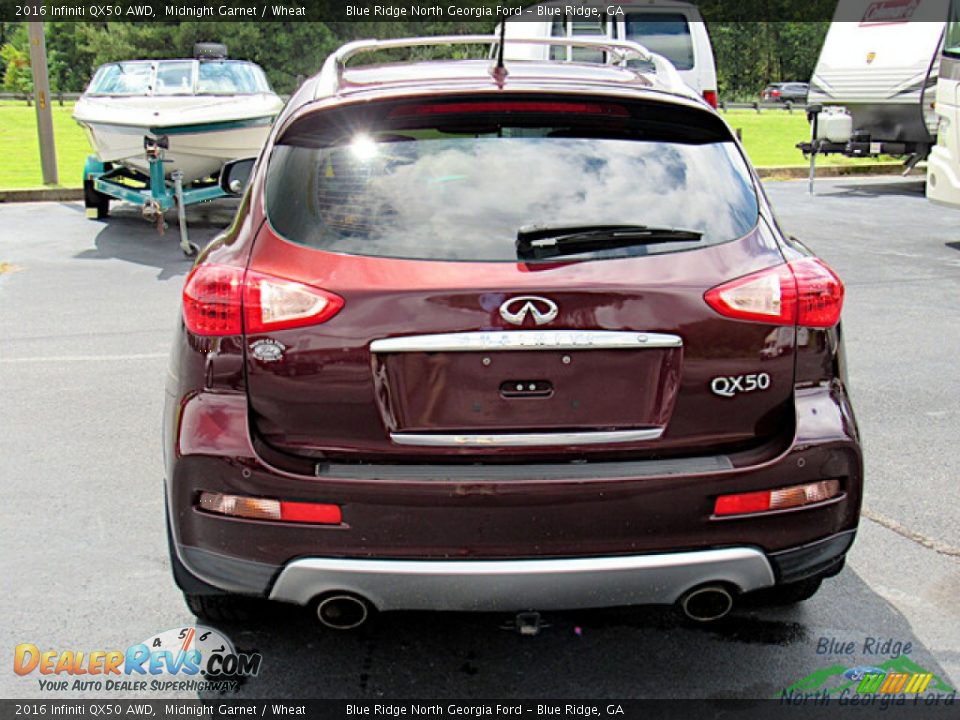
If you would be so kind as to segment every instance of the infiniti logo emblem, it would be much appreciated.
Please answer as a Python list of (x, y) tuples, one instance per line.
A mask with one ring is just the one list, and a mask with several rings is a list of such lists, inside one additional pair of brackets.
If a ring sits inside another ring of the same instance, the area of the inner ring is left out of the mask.
[(519, 296), (506, 301), (499, 307), (499, 312), (502, 318), (513, 325), (521, 326), (529, 314), (537, 326), (543, 325), (550, 322), (556, 318), (559, 310), (557, 304), (546, 298), (535, 296)]

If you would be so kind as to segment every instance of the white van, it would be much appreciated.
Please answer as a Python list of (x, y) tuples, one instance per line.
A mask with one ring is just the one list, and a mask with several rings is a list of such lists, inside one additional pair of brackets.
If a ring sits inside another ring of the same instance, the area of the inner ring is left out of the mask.
[[(671, 61), (685, 82), (713, 106), (717, 107), (717, 82), (714, 58), (709, 36), (699, 10), (691, 3), (667, 0), (658, 0), (611, 5), (607, 2), (564, 0), (551, 0), (526, 8), (522, 14), (506, 21), (506, 40), (568, 36), (623, 39), (634, 41)], [(520, 44), (507, 42), (505, 46), (505, 60), (605, 61), (604, 53), (592, 49)], [(608, 10), (619, 9), (623, 12), (608, 15)]]
[(960, 0), (951, 0), (940, 64), (940, 69), (936, 93), (936, 111), (939, 117), (937, 142), (928, 158), (926, 194), (931, 201), (960, 208)]

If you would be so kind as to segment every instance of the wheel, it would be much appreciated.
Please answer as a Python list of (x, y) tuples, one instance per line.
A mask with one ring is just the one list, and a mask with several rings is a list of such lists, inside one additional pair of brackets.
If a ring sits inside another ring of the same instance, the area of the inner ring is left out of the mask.
[(750, 594), (750, 599), (758, 605), (777, 606), (791, 605), (805, 601), (811, 598), (817, 593), (821, 586), (823, 577), (812, 577), (804, 580), (763, 589)]
[(244, 596), (224, 594), (220, 595), (201, 595), (184, 592), (183, 596), (186, 604), (192, 613), (199, 619), (214, 622), (248, 622), (254, 619), (259, 615), (258, 609), (262, 608), (262, 601)]
[(89, 180), (84, 180), (84, 200), (88, 218), (93, 219), (106, 219), (109, 215), (110, 197), (98, 191), (94, 187), (93, 182)]

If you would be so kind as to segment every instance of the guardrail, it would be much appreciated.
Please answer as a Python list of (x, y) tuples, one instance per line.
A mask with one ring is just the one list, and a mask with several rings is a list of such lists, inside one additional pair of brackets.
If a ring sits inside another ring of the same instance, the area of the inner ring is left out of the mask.
[[(32, 106), (33, 102), (33, 95), (24, 93), (0, 93), (0, 101), (4, 100), (7, 101), (12, 100), (25, 102), (27, 106)], [(52, 100), (63, 106), (65, 101), (75, 101), (80, 98), (81, 93), (73, 92), (58, 92), (50, 94)]]
[(766, 110), (781, 111), (786, 111), (792, 114), (794, 110), (805, 112), (806, 103), (795, 103), (791, 101), (781, 102), (732, 102), (720, 101), (718, 109), (724, 112), (731, 110), (740, 110), (744, 109), (753, 110), (759, 113)]

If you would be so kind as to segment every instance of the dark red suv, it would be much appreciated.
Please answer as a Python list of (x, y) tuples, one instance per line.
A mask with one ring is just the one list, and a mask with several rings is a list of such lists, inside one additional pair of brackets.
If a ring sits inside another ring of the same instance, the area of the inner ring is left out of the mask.
[[(779, 229), (755, 175), (728, 126), (658, 59), (656, 72), (637, 72), (621, 62), (647, 51), (631, 43), (557, 39), (540, 42), (603, 45), (612, 65), (470, 60), (345, 67), (357, 52), (436, 42), (492, 42), (475, 38), (354, 43), (341, 49), (288, 103), (254, 167), (235, 222), (205, 250), (185, 283), (181, 326), (173, 352), (165, 412), (166, 491), (173, 571), (192, 611), (204, 618), (232, 617), (250, 596), (314, 606), (322, 622), (335, 627), (358, 626), (372, 609), (527, 610), (678, 603), (690, 617), (706, 621), (727, 614), (737, 596), (756, 591), (780, 602), (803, 600), (840, 569), (857, 527), (862, 487), (862, 452), (847, 389), (840, 324), (843, 285), (831, 269)], [(228, 187), (242, 169), (238, 163), (223, 170)]]

